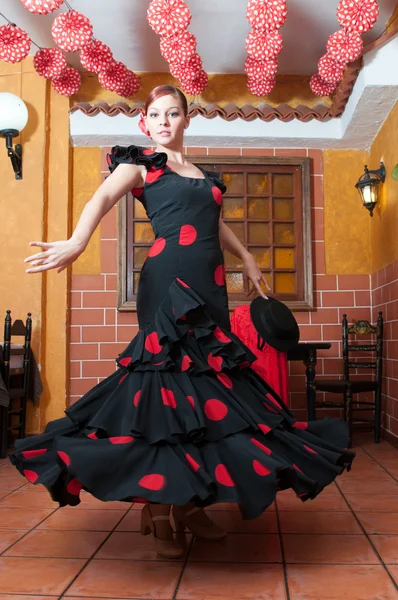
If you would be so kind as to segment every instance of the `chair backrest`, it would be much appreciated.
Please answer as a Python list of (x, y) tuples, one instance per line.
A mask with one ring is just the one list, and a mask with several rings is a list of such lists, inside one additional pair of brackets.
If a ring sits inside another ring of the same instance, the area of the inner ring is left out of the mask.
[(12, 338), (18, 336), (24, 336), (23, 351), (24, 359), (23, 363), (25, 373), (29, 367), (30, 357), (30, 349), (32, 326), (31, 312), (27, 316), (26, 325), (18, 318), (13, 324), (11, 316), (11, 311), (7, 309), (4, 325), (4, 332), (3, 355), (2, 365), (3, 377), (6, 386), (8, 387), (10, 367), (11, 345)]
[[(376, 381), (381, 383), (382, 371), (383, 331), (383, 321), (382, 310), (378, 314), (377, 325), (372, 325), (368, 320), (359, 320), (350, 325), (348, 323), (346, 314), (343, 315), (342, 326), (343, 350), (344, 379), (349, 381), (350, 369), (375, 369), (376, 373)], [(352, 360), (350, 354), (356, 352), (370, 352), (375, 353), (375, 360)], [(369, 336), (373, 337), (374, 343), (361, 343), (358, 339), (352, 343), (349, 339), (349, 336)]]

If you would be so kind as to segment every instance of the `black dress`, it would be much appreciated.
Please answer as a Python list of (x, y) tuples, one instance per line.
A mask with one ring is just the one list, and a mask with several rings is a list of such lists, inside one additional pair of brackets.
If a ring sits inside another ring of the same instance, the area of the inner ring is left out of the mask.
[(66, 410), (66, 417), (50, 422), (43, 433), (17, 442), (11, 461), (29, 481), (46, 486), (54, 500), (63, 505), (77, 505), (81, 488), (103, 501), (139, 499), (157, 503), (183, 505), (192, 499), (199, 507), (221, 502), (237, 503), (244, 518), (256, 518), (272, 503), (278, 490), (292, 488), (302, 501), (313, 498), (352, 462), (355, 454), (348, 449), (348, 430), (343, 420), (328, 418), (310, 423), (297, 421), (281, 399), (249, 365), (257, 358), (231, 331), (224, 275), (224, 262), (219, 240), (219, 217), (225, 185), (213, 174), (203, 171), (203, 179), (180, 176), (167, 166), (167, 155), (135, 146), (124, 148), (115, 146), (107, 159), (111, 172), (122, 162), (146, 165), (147, 175), (144, 188), (132, 190), (145, 207), (156, 236), (141, 272), (137, 302), (139, 332), (117, 359), (118, 369)]

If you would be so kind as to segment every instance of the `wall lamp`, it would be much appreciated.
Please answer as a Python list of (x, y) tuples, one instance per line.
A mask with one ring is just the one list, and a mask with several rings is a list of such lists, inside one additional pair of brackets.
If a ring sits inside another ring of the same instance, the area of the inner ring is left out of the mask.
[(386, 171), (383, 162), (380, 162), (380, 168), (377, 170), (368, 170), (367, 166), (364, 167), (364, 174), (359, 179), (355, 186), (358, 190), (364, 207), (368, 209), (370, 213), (370, 216), (373, 216), (373, 211), (378, 201), (378, 190), (380, 183), (385, 181), (386, 175)]
[(4, 92), (0, 92), (0, 137), (5, 138), (6, 142), (7, 153), (10, 158), (16, 179), (22, 179), (22, 145), (17, 143), (13, 149), (13, 138), (19, 136), (21, 130), (26, 126), (28, 119), (28, 111), (26, 106), (22, 99), (12, 93)]

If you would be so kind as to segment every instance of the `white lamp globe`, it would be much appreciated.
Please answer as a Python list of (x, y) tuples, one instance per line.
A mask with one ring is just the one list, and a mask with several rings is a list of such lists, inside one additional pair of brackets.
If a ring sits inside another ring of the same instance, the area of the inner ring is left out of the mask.
[(23, 100), (14, 94), (6, 92), (0, 92), (0, 132), (7, 130), (15, 130), (19, 132), (26, 126), (28, 119), (28, 110)]

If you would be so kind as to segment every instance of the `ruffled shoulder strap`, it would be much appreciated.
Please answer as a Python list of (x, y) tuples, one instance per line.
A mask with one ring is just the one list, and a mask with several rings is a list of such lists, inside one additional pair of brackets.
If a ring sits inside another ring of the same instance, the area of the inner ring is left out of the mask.
[(213, 183), (215, 185), (219, 188), (223, 195), (227, 190), (226, 186), (222, 180), (219, 173), (211, 171), (206, 171), (206, 172)]
[(107, 156), (107, 161), (108, 167), (111, 173), (116, 169), (119, 164), (124, 163), (129, 164), (144, 165), (147, 169), (153, 168), (158, 169), (162, 168), (166, 165), (168, 158), (166, 153), (153, 151), (144, 147), (133, 145), (127, 147), (117, 146), (111, 147), (111, 152)]

